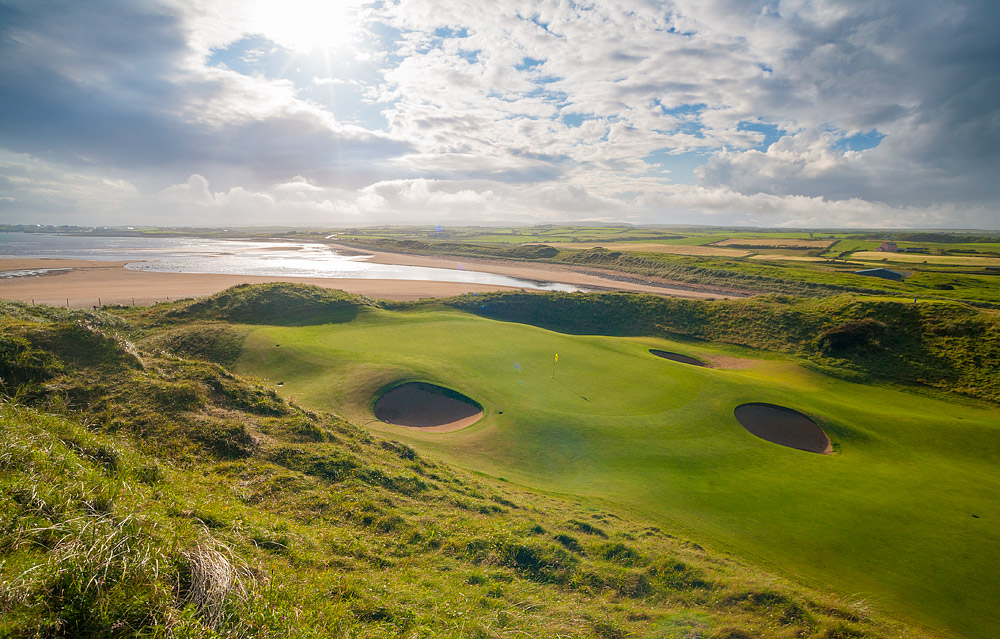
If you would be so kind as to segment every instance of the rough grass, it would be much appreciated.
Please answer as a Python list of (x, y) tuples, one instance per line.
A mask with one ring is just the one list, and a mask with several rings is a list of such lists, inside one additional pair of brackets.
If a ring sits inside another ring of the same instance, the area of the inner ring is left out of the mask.
[[(137, 368), (125, 357), (108, 357), (118, 368), (94, 367), (37, 344), (58, 362), (29, 406), (9, 398), (0, 403), (0, 636), (177, 637), (372, 637), (671, 636), (678, 628), (705, 636), (794, 637), (852, 632), (874, 637), (934, 635), (896, 625), (852, 603), (784, 582), (630, 519), (456, 471), (402, 444), (365, 432), (335, 417), (302, 410), (215, 365), (139, 350)], [(237, 455), (199, 439), (206, 424), (230, 424), (252, 442)], [(31, 322), (54, 331), (66, 326), (63, 317)], [(774, 592), (778, 603), (760, 603)]]
[(299, 324), (348, 321), (355, 316), (358, 307), (376, 304), (366, 298), (341, 291), (283, 283), (275, 283), (255, 286), (240, 285), (190, 304), (177, 306), (168, 316), (179, 319), (195, 318), (236, 322), (251, 324)]

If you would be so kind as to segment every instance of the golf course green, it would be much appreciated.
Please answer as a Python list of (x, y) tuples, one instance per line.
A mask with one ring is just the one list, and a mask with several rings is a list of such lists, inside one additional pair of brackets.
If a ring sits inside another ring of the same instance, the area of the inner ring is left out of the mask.
[[(312, 409), (331, 410), (446, 461), (536, 489), (572, 495), (641, 515), (670, 532), (681, 532), (692, 540), (777, 569), (809, 585), (827, 588), (927, 626), (969, 637), (992, 638), (1000, 627), (1000, 582), (996, 568), (1000, 562), (1000, 409), (976, 402), (840, 380), (815, 371), (790, 358), (727, 346), (649, 338), (568, 335), (525, 325), (491, 320), (458, 311), (416, 309), (395, 311), (364, 307), (343, 322), (300, 326), (251, 325), (236, 369), (282, 385), (278, 392)], [(476, 401), (484, 415), (471, 426), (451, 432), (427, 432), (380, 422), (372, 411), (381, 390), (409, 382), (436, 384)], [(830, 439), (833, 455), (815, 454), (765, 441), (743, 428), (733, 413), (738, 405), (764, 403), (796, 410), (815, 422)], [(657, 357), (650, 349), (686, 354), (711, 365), (694, 366)]]

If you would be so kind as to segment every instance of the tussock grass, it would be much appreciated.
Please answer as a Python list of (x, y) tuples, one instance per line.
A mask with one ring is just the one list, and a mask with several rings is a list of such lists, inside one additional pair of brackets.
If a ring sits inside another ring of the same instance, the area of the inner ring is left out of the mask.
[(185, 568), (186, 583), (184, 587), (184, 601), (193, 604), (206, 624), (212, 627), (217, 627), (228, 609), (234, 603), (245, 603), (249, 597), (255, 578), (245, 562), (223, 543), (213, 538), (206, 532), (193, 546), (180, 553), (186, 563)]

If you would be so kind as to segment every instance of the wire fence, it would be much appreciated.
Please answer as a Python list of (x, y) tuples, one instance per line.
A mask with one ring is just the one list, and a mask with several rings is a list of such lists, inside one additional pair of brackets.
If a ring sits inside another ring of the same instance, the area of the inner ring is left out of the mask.
[(78, 298), (38, 298), (28, 299), (22, 298), (20, 301), (43, 305), (56, 306), (74, 309), (96, 309), (108, 306), (136, 306), (147, 307), (160, 303), (174, 301), (188, 298), (183, 297), (153, 296), (113, 296), (107, 297), (102, 296), (98, 297)]

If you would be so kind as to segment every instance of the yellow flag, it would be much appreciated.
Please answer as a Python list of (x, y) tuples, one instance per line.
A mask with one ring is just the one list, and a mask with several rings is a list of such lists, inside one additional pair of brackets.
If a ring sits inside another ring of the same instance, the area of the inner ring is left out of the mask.
[(556, 353), (555, 356), (555, 361), (558, 362), (559, 356), (558, 358), (558, 353)]

